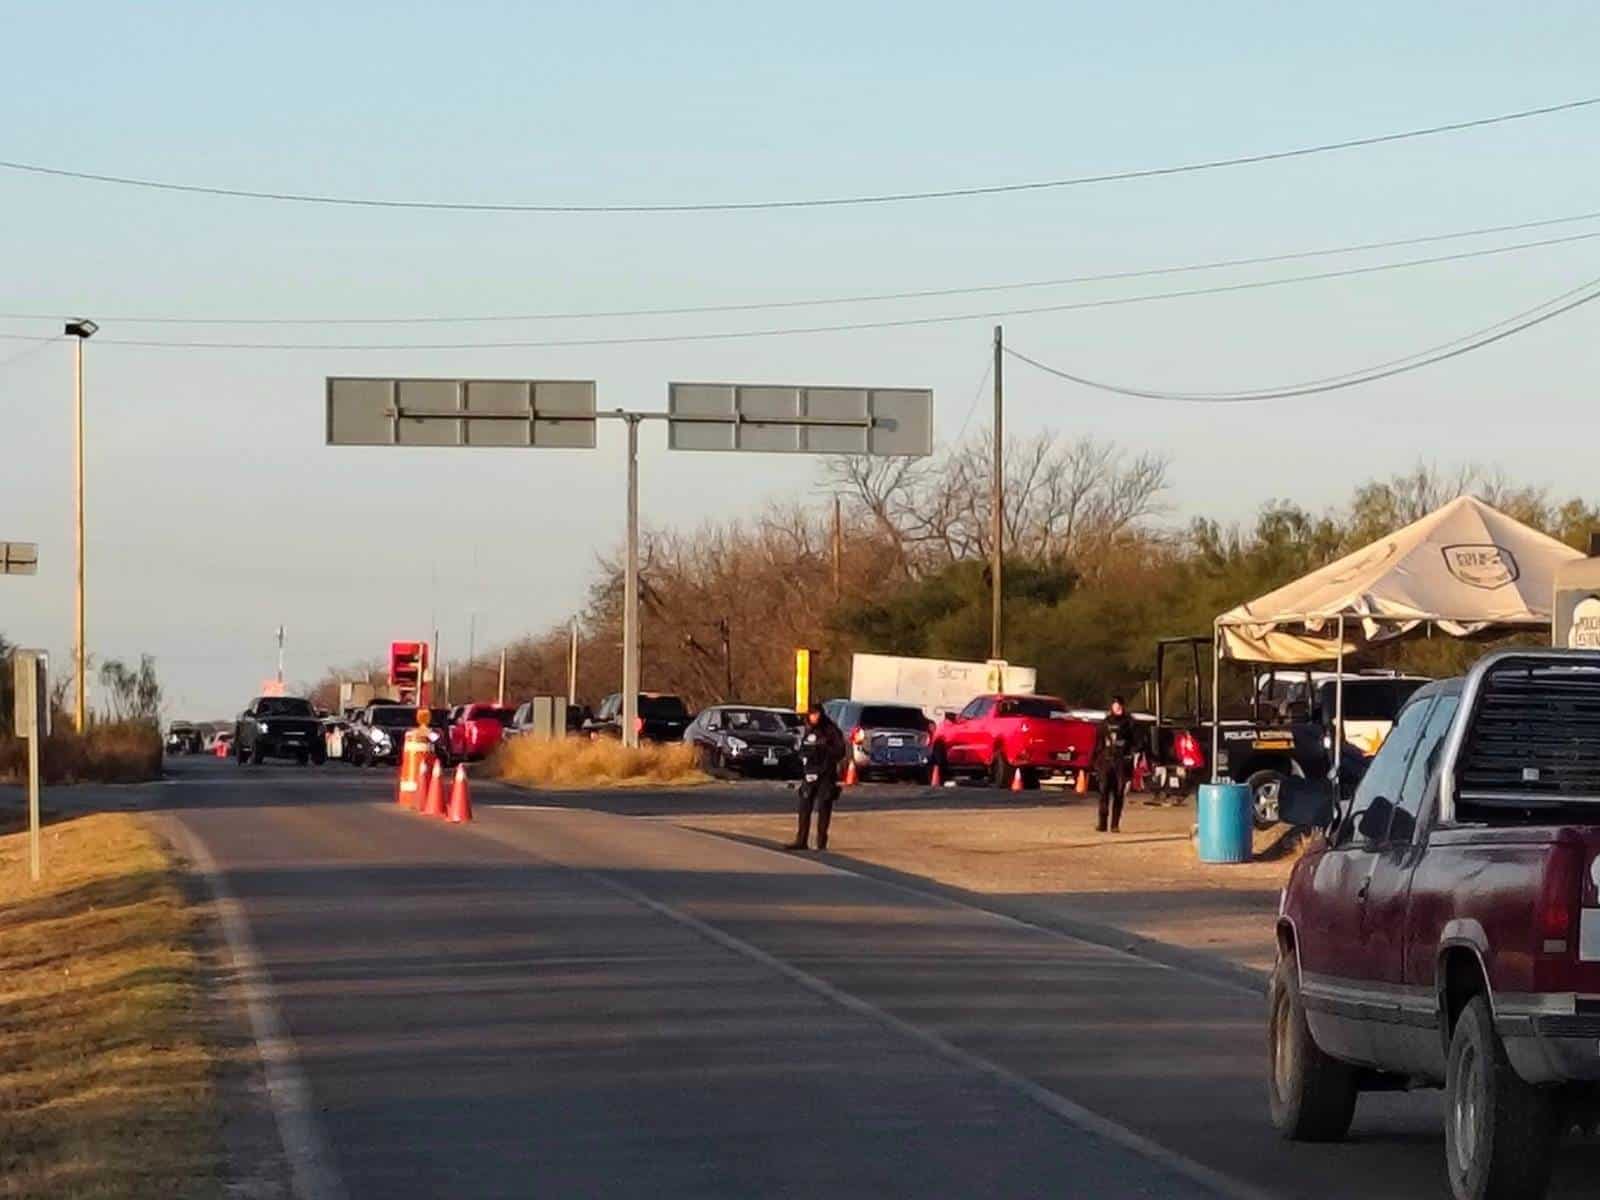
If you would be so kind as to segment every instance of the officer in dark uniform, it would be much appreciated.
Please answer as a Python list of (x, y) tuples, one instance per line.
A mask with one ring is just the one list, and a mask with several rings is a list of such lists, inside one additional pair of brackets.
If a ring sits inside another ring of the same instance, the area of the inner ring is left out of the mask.
[(1119, 832), (1127, 784), (1131, 775), (1136, 726), (1121, 696), (1114, 696), (1100, 731), (1096, 759), (1100, 790), (1097, 831)]
[(804, 777), (799, 789), (798, 829), (795, 840), (783, 848), (792, 851), (807, 850), (813, 809), (817, 815), (816, 850), (826, 850), (833, 803), (839, 795), (839, 772), (847, 748), (843, 733), (817, 703), (808, 709), (801, 741), (801, 755)]

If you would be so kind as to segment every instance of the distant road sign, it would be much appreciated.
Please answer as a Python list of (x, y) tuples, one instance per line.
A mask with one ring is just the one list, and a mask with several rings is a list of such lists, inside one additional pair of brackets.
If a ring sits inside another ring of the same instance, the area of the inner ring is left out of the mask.
[(326, 387), (326, 445), (572, 448), (590, 449), (595, 446), (595, 385), (593, 381), (551, 380), (425, 379), (328, 377)]
[(38, 557), (37, 545), (33, 543), (11, 542), (0, 542), (0, 574), (31, 575), (36, 574)]
[(932, 453), (932, 390), (925, 389), (782, 386), (711, 383), (673, 383), (669, 385), (669, 448), (683, 450), (755, 451), (902, 456), (924, 456)]

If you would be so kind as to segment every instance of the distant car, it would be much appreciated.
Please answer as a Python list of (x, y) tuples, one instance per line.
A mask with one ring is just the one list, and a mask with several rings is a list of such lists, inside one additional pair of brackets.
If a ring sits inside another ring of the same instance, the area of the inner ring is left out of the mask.
[(824, 712), (843, 730), (858, 774), (903, 779), (922, 779), (929, 763), (929, 746), (934, 727), (922, 710), (912, 705), (835, 699), (823, 703)]
[(417, 725), (417, 708), (410, 705), (374, 703), (359, 711), (344, 734), (343, 754), (345, 760), (359, 767), (372, 767), (397, 762), (404, 741), (405, 733)]
[[(519, 705), (506, 725), (503, 734), (506, 738), (519, 737), (531, 732), (534, 728), (533, 701), (529, 700)], [(564, 732), (569, 736), (581, 732), (588, 721), (592, 720), (592, 714), (587, 707), (570, 703), (566, 706)]]
[(269, 757), (290, 758), (304, 765), (310, 762), (323, 763), (326, 757), (320, 720), (309, 700), (300, 697), (269, 696), (255, 698), (235, 725), (234, 752), (241, 764), (262, 762)]
[(234, 734), (228, 731), (220, 731), (215, 734), (212, 740), (211, 751), (216, 758), (227, 758), (231, 756)]
[(1074, 716), (1070, 706), (1056, 697), (1027, 694), (992, 694), (976, 697), (958, 714), (949, 714), (935, 731), (929, 751), (931, 760), (945, 772), (985, 775), (995, 787), (1009, 786), (1016, 771), (1020, 771), (1024, 787), (1035, 788), (1046, 775), (1090, 770), (1100, 722), (1083, 716)]
[(203, 730), (188, 722), (175, 721), (170, 725), (165, 742), (165, 749), (168, 754), (181, 754), (188, 755), (202, 753), (205, 739)]
[(485, 703), (473, 703), (459, 706), (452, 711), (448, 732), (450, 754), (452, 761), (476, 761), (488, 757), (501, 742), (515, 712), (511, 708)]
[[(679, 741), (692, 718), (682, 698), (673, 694), (640, 693), (637, 702), (636, 732), (641, 740), (662, 742)], [(622, 694), (614, 693), (605, 697), (592, 718), (584, 723), (583, 732), (591, 737), (622, 737)]]
[(705, 709), (689, 723), (683, 736), (685, 742), (694, 747), (699, 764), (706, 769), (730, 771), (746, 775), (762, 774), (790, 778), (799, 776), (799, 757), (796, 714), (773, 708), (739, 705), (720, 705)]

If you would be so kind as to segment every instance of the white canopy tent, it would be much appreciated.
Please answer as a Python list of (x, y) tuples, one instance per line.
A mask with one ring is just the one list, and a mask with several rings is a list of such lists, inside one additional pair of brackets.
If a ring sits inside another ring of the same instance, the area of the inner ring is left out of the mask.
[[(1220, 700), (1219, 670), (1222, 659), (1285, 665), (1337, 662), (1335, 767), (1343, 740), (1343, 670), (1346, 654), (1433, 628), (1455, 637), (1550, 627), (1556, 568), (1585, 555), (1473, 498), (1462, 496), (1409, 525), (1268, 594), (1218, 616), (1214, 629), (1213, 715)], [(1220, 722), (1213, 721), (1213, 765), (1218, 760)]]

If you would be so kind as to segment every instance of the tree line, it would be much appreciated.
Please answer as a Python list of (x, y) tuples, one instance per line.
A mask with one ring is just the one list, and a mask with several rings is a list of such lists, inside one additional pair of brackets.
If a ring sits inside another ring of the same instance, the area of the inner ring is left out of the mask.
[[(792, 704), (796, 647), (812, 649), (814, 697), (846, 693), (852, 653), (869, 652), (976, 660), (989, 657), (992, 440), (983, 430), (928, 459), (836, 458), (823, 462), (818, 500), (775, 504), (748, 519), (645, 532), (641, 545), (642, 679), (646, 690), (677, 692), (695, 706), (717, 701)], [(1428, 466), (1358, 485), (1345, 505), (1319, 512), (1285, 499), (1265, 502), (1252, 521), (1228, 525), (1201, 516), (1179, 525), (1169, 520), (1167, 459), (1048, 431), (1007, 441), (1004, 516), (1005, 658), (1038, 668), (1040, 689), (1093, 705), (1115, 692), (1137, 698), (1152, 671), (1157, 637), (1208, 633), (1215, 615), (1292, 580), (1467, 493), (1580, 549), (1600, 522), (1596, 506), (1470, 466), (1447, 471)], [(591, 704), (615, 689), (620, 673), (622, 570), (618, 555), (603, 559), (580, 620), (578, 698)], [(508, 697), (566, 692), (568, 632), (565, 626), (532, 633), (507, 645)], [(1441, 639), (1386, 648), (1359, 665), (1385, 665), (1441, 673), (1455, 669), (1475, 651)], [(492, 698), (500, 656), (497, 648), (473, 664), (453, 663), (456, 700)], [(338, 678), (363, 678), (375, 663), (328, 673), (314, 697), (328, 707), (336, 703)]]

